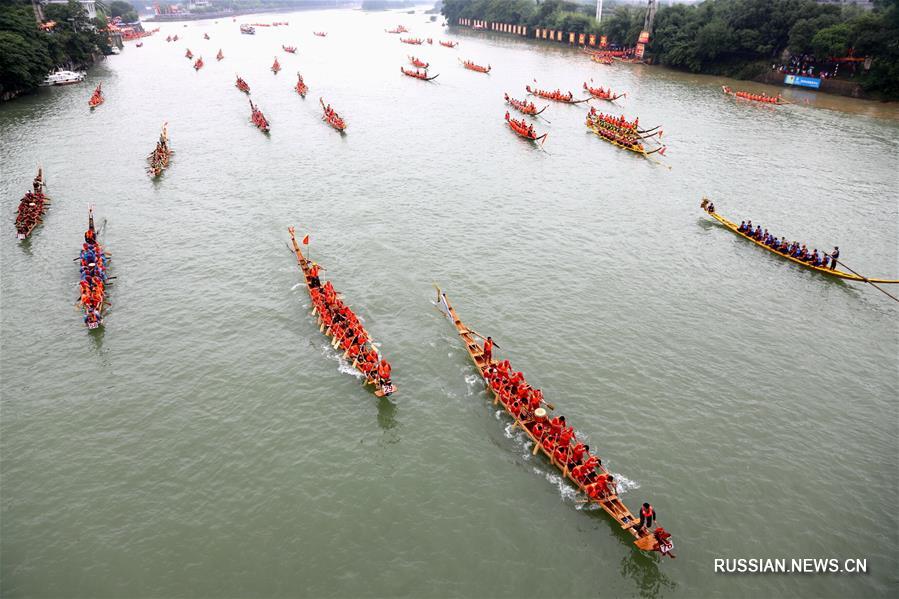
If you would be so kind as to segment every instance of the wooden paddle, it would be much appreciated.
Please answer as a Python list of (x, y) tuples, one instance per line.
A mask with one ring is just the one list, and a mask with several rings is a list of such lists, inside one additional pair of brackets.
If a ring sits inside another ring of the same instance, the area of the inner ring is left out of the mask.
[(850, 268), (850, 267), (840, 260), (835, 261), (848, 270), (853, 274), (860, 277), (867, 283), (883, 293), (895, 301), (899, 302), (899, 298), (898, 298), (880, 287), (876, 284), (872, 282), (862, 275)]

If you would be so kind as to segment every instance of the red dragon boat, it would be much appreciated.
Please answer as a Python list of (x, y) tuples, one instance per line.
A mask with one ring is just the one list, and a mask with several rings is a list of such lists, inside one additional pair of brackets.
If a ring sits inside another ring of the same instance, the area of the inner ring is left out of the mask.
[(240, 76), (236, 76), (236, 87), (241, 91), (249, 95), (250, 93), (250, 87)]
[(413, 56), (408, 56), (407, 58), (412, 65), (418, 68), (428, 69), (430, 63), (426, 63), (417, 58)]
[(424, 41), (419, 38), (401, 38), (400, 41), (407, 44), (417, 45), (421, 45)]
[(221, 61), (224, 57), (223, 53), (221, 49), (219, 49), (218, 54), (217, 52), (216, 59), (217, 61)]
[(429, 77), (427, 72), (417, 69), (413, 70), (405, 68), (401, 66), (401, 71), (404, 75), (415, 78), (425, 81), (430, 81), (438, 77), (439, 74)]
[(188, 59), (192, 59), (193, 57), (193, 55), (189, 48), (188, 50), (187, 48), (185, 55), (186, 58)]
[(591, 98), (587, 98), (579, 100), (574, 100), (573, 95), (570, 91), (566, 94), (564, 94), (558, 89), (552, 92), (538, 89), (533, 89), (527, 84), (526, 91), (530, 94), (535, 95), (547, 99), (563, 103), (572, 104), (576, 104), (588, 101)]
[(548, 133), (538, 136), (534, 130), (533, 126), (528, 124), (524, 119), (518, 120), (511, 118), (508, 110), (505, 114), (505, 119), (512, 130), (520, 136), (531, 141), (544, 143)]
[(44, 184), (42, 171), (40, 167), (33, 181), (33, 191), (25, 194), (19, 204), (15, 220), (15, 224), (18, 240), (23, 240), (27, 238), (42, 220), (43, 215), (49, 202), (49, 198), (43, 193)]
[(204, 65), (204, 63), (202, 57), (199, 57), (195, 62), (193, 66), (196, 72), (197, 71), (201, 69)]
[(305, 98), (307, 91), (308, 93), (308, 88), (303, 79), (302, 75), (298, 72), (297, 74), (298, 78), (297, 84), (295, 85), (295, 89), (301, 97)]
[(458, 46), (458, 42), (454, 41), (446, 41), (440, 40), (439, 43), (442, 46), (449, 48), (454, 48)]
[(603, 55), (591, 54), (591, 60), (600, 64), (607, 65), (613, 65), (613, 59), (611, 56)]
[(282, 45), (283, 52), (284, 51), (288, 53), (295, 54), (297, 50), (298, 49), (294, 46), (286, 46)]
[(395, 29), (389, 30), (384, 29), (386, 30), (384, 31), (390, 34), (400, 34), (408, 32), (408, 29), (406, 28), (402, 25), (398, 25)]
[(321, 37), (325, 37), (327, 36), (327, 32), (319, 31), (317, 32), (313, 32), (315, 36)]
[(593, 98), (609, 101), (614, 101), (622, 97), (626, 97), (626, 93), (618, 94), (614, 94), (609, 87), (609, 89), (605, 89), (601, 86), (597, 88), (594, 88), (588, 85), (585, 81), (582, 87), (589, 92)]
[(539, 110), (537, 108), (533, 102), (522, 101), (512, 98), (506, 92), (504, 96), (507, 103), (520, 112), (532, 116), (536, 116), (542, 113), (548, 106), (548, 105)]
[(491, 69), (490, 64), (486, 67), (476, 64), (469, 60), (460, 61), (466, 69), (482, 73), (489, 73)]
[(249, 102), (251, 109), (251, 122), (264, 133), (269, 133), (270, 129), (270, 125), (261, 110), (249, 100)]
[(89, 101), (89, 106), (92, 110), (103, 103), (105, 99), (102, 93), (102, 82), (95, 89)]
[(209, 33), (204, 33), (204, 38), (205, 40), (209, 40), (210, 38), (211, 37), (207, 34)]
[(743, 91), (737, 91), (735, 92), (727, 86), (721, 86), (724, 93), (735, 98), (770, 104), (779, 105), (789, 103), (780, 96), (769, 96), (765, 93), (759, 94), (755, 94)]
[(324, 103), (322, 98), (319, 99), (324, 113), (322, 118), (337, 131), (343, 134), (347, 126), (346, 122), (339, 116), (337, 112), (332, 109), (329, 104), (327, 105)]
[(277, 57), (275, 57), (274, 61), (271, 67), (272, 73), (277, 74), (281, 69), (281, 67), (278, 61)]
[[(294, 226), (287, 228), (291, 237), (292, 250), (303, 273), (306, 287), (313, 305), (312, 315), (318, 317), (319, 330), (332, 339), (331, 344), (333, 348), (343, 350), (343, 359), (348, 360), (352, 357), (352, 368), (363, 375), (365, 385), (373, 384), (375, 397), (384, 397), (396, 392), (396, 388), (391, 379), (391, 367), (381, 354), (355, 314), (342, 300), (341, 296), (330, 281), (320, 282), (320, 266), (308, 259), (303, 253), (296, 239)], [(308, 244), (308, 235), (303, 238), (303, 245)]]

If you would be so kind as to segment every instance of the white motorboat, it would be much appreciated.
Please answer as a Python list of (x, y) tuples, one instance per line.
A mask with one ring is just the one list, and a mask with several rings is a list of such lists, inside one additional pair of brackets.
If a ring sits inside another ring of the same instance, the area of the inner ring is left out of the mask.
[(46, 86), (63, 85), (71, 84), (80, 82), (84, 80), (85, 76), (85, 72), (76, 72), (65, 70), (57, 70), (57, 71), (47, 76), (42, 85)]

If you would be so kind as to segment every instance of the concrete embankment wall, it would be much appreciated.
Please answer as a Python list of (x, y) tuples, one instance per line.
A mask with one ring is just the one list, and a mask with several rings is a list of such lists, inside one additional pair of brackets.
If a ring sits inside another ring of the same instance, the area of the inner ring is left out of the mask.
[[(826, 79), (822, 81), (818, 92), (857, 98), (868, 98), (860, 84), (853, 81), (830, 79)], [(772, 70), (764, 73), (753, 79), (758, 82), (786, 87), (793, 87), (784, 84), (785, 74), (777, 71)]]

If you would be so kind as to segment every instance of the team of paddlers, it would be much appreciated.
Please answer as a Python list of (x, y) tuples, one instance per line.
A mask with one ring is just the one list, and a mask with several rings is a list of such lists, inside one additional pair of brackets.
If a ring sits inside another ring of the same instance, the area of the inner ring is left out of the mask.
[(483, 73), (489, 73), (491, 69), (490, 64), (485, 67), (477, 64), (470, 60), (462, 61), (463, 66), (467, 69)]
[[(797, 241), (788, 242), (784, 236), (778, 239), (766, 229), (757, 224), (753, 230), (752, 220), (742, 221), (737, 231), (750, 238), (755, 240), (780, 253), (817, 267), (836, 269), (839, 253), (839, 248), (835, 246), (831, 254), (822, 251), (819, 255), (817, 248), (810, 252), (805, 244)], [(714, 212), (714, 204), (709, 204), (708, 212)]]
[(538, 137), (538, 136), (532, 124), (527, 123), (524, 119), (517, 119), (511, 118), (509, 113), (507, 110), (505, 114), (505, 119), (511, 128), (519, 135), (533, 141), (546, 138), (547, 134)]
[(429, 67), (429, 63), (427, 63), (413, 56), (408, 56), (407, 58), (412, 65), (418, 68), (426, 69)]
[(345, 358), (352, 360), (353, 367), (359, 369), (368, 380), (381, 390), (390, 389), (392, 385), (390, 364), (378, 354), (377, 350), (371, 343), (368, 334), (355, 314), (340, 298), (329, 280), (322, 284), (319, 278), (320, 268), (315, 262), (308, 266), (310, 294), (314, 308), (324, 329), (325, 334), (333, 337), (335, 345), (344, 351)]
[(268, 133), (270, 129), (270, 125), (263, 113), (257, 106), (253, 104), (252, 100), (249, 100), (251, 111), (251, 121), (255, 126), (265, 133)]
[(149, 155), (148, 160), (150, 165), (148, 170), (152, 175), (157, 177), (161, 175), (164, 170), (168, 167), (170, 157), (172, 153), (168, 143), (167, 128), (167, 123), (163, 125), (159, 139), (153, 152)]
[(195, 62), (193, 66), (193, 68), (197, 71), (203, 67), (204, 63), (202, 57), (199, 57)]
[(223, 53), (221, 49), (219, 49), (218, 54), (217, 52), (216, 59), (217, 61), (221, 61), (224, 57)]
[(92, 109), (98, 106), (104, 102), (104, 98), (102, 92), (102, 83), (98, 84), (89, 100), (89, 107)]
[(89, 329), (97, 328), (102, 322), (102, 313), (106, 304), (105, 295), (105, 288), (107, 281), (107, 269), (108, 255), (102, 246), (98, 242), (94, 224), (92, 208), (89, 213), (89, 226), (84, 235), (84, 242), (79, 256), (81, 277), (80, 278), (80, 298), (78, 303), (84, 310), (84, 323)]
[(271, 69), (273, 73), (277, 74), (281, 69), (281, 67), (277, 57), (275, 57)]
[(337, 112), (331, 108), (330, 104), (325, 104), (320, 97), (320, 103), (323, 110), (323, 119), (334, 128), (342, 133), (347, 126), (345, 121), (341, 118)]
[(558, 88), (554, 91), (548, 91), (537, 89), (533, 89), (527, 84), (525, 90), (530, 94), (536, 95), (548, 99), (556, 101), (570, 103), (573, 99), (573, 93), (569, 91), (567, 94), (563, 94)]
[(438, 75), (429, 76), (426, 70), (422, 70), (417, 68), (414, 70), (405, 68), (401, 66), (401, 72), (405, 75), (411, 77), (420, 79), (425, 81), (436, 78)]
[[(554, 409), (545, 402), (543, 391), (528, 384), (522, 372), (513, 369), (508, 359), (500, 361), (493, 357), (494, 343), (491, 337), (486, 337), (481, 348), (481, 355), (483, 359), (482, 374), (489, 387), (508, 412), (521, 426), (529, 431), (550, 458), (564, 473), (569, 474), (583, 489), (590, 500), (600, 502), (607, 501), (616, 497), (617, 493), (615, 478), (602, 463), (600, 457), (590, 452), (589, 446), (578, 439), (576, 431), (567, 422), (565, 416), (559, 415), (549, 418), (547, 409)], [(640, 511), (640, 522), (634, 524), (638, 535), (655, 534), (651, 529), (657, 515), (650, 504), (644, 503)], [(671, 535), (658, 526), (656, 540), (660, 546), (667, 546)], [(664, 551), (670, 558), (675, 556), (668, 551)]]
[(414, 45), (421, 45), (423, 42), (423, 40), (418, 38), (401, 38), (401, 42)]
[(528, 115), (535, 116), (541, 113), (545, 108), (538, 110), (533, 102), (519, 100), (512, 98), (505, 92), (504, 97), (507, 103), (520, 112)]
[(585, 81), (582, 86), (586, 90), (595, 98), (604, 100), (613, 101), (621, 97), (627, 96), (625, 94), (615, 94), (610, 88), (606, 89), (601, 86), (595, 88), (588, 85)]
[(193, 54), (189, 48), (186, 51), (185, 56), (187, 59), (191, 59), (193, 58)]
[(297, 50), (298, 49), (294, 46), (288, 46), (282, 45), (282, 48), (284, 52), (295, 54)]
[(42, 220), (42, 216), (49, 200), (43, 192), (44, 183), (43, 180), (42, 169), (39, 169), (37, 174), (33, 181), (33, 191), (27, 192), (23, 197), (18, 207), (15, 221), (15, 225), (18, 239), (25, 239)]
[(303, 79), (302, 75), (298, 71), (297, 74), (298, 80), (294, 88), (301, 97), (305, 98), (307, 91), (308, 93), (308, 88)]
[(250, 88), (248, 84), (240, 76), (236, 76), (236, 87), (241, 91), (247, 94), (251, 93), (250, 92)]
[(743, 91), (732, 91), (728, 86), (721, 86), (725, 93), (738, 98), (765, 103), (778, 104), (785, 102), (780, 95), (774, 96), (770, 96), (765, 93), (759, 94), (755, 94)]

